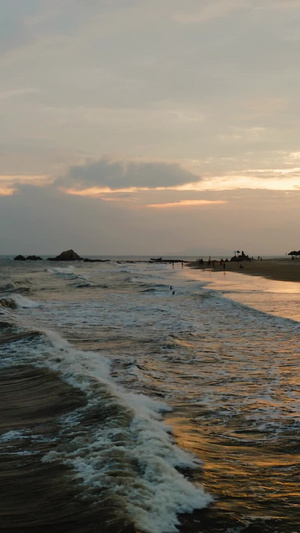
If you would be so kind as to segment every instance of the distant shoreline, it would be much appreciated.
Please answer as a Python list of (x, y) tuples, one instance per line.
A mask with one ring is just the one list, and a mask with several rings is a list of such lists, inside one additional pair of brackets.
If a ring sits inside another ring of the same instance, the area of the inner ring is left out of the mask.
[(208, 266), (205, 260), (203, 266), (197, 262), (193, 262), (189, 263), (189, 267), (203, 270), (220, 271), (226, 271), (249, 275), (258, 276), (279, 281), (300, 282), (300, 260), (298, 259), (293, 260), (290, 258), (277, 258), (261, 260), (241, 261), (242, 262), (229, 261), (225, 263), (225, 268), (218, 260), (214, 266)]
[[(172, 257), (152, 259), (147, 256), (91, 256), (86, 262), (104, 262), (108, 261), (127, 262), (139, 262), (163, 264), (171, 264), (180, 263), (191, 268), (203, 270), (231, 272), (242, 274), (257, 276), (280, 281), (295, 282), (300, 282), (300, 259), (296, 258), (294, 260), (289, 256), (258, 259), (253, 259), (250, 261), (226, 261), (221, 264), (219, 259), (212, 258), (210, 265), (206, 259), (201, 265), (199, 260), (185, 257), (179, 258)], [(0, 256), (0, 259), (7, 259), (14, 260), (13, 256)], [(79, 262), (77, 261), (62, 261), (68, 263)], [(41, 258), (42, 262), (48, 258), (43, 256)], [(82, 258), (80, 262), (84, 262)]]

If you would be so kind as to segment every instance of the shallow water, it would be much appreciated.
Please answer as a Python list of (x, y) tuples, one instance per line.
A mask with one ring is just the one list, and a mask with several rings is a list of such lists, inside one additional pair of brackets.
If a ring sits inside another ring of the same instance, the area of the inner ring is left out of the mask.
[[(38, 452), (39, 462), (49, 468), (66, 468), (78, 487), (77, 501), (88, 502), (88, 511), (81, 514), (95, 531), (124, 531), (129, 527), (146, 533), (183, 532), (287, 532), (300, 531), (299, 494), (299, 455), (300, 401), (299, 378), (300, 291), (297, 283), (282, 283), (236, 274), (194, 270), (175, 265), (121, 262), (64, 264), (60, 263), (20, 263), (2, 260), (0, 289), (1, 367), (4, 373), (16, 365), (56, 372), (55, 376), (85, 397), (84, 405), (68, 404), (67, 412), (55, 415), (55, 429), (47, 446)], [(19, 429), (16, 435), (5, 427), (1, 442), (6, 454), (11, 438), (13, 443), (9, 449), (14, 455), (35, 450), (35, 435), (41, 435), (41, 420), (35, 420), (35, 429)], [(93, 515), (90, 505), (105, 507), (105, 513)], [(57, 517), (56, 527), (63, 531), (62, 518)], [(19, 402), (25, 393), (19, 390)]]

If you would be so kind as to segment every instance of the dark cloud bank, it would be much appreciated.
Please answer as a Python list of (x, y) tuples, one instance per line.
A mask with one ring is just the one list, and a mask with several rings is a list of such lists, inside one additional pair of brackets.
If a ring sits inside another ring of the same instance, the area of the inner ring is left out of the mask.
[(73, 187), (79, 190), (91, 187), (108, 187), (112, 189), (135, 187), (145, 187), (149, 188), (178, 186), (190, 182), (197, 182), (201, 178), (185, 170), (178, 164), (159, 162), (111, 161), (105, 158), (103, 158), (97, 161), (83, 165), (75, 166), (71, 167), (67, 174), (58, 178), (54, 184), (63, 187)]

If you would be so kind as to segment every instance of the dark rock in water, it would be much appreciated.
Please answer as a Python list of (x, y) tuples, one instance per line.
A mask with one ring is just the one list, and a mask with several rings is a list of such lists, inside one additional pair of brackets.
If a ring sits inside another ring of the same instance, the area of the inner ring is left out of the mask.
[(73, 261), (84, 260), (78, 254), (71, 249), (70, 250), (64, 251), (59, 255), (53, 258), (48, 258), (48, 260), (53, 261)]
[(99, 262), (110, 262), (110, 259), (96, 259), (84, 258), (83, 261), (86, 262), (92, 262), (90, 263)]
[(26, 257), (22, 255), (19, 255), (15, 257), (14, 260), (22, 261), (31, 260), (29, 261), (43, 260), (40, 256), (32, 255)]
[(26, 259), (27, 260), (35, 261), (38, 260), (43, 260), (40, 256), (30, 255), (31, 256), (27, 256)]

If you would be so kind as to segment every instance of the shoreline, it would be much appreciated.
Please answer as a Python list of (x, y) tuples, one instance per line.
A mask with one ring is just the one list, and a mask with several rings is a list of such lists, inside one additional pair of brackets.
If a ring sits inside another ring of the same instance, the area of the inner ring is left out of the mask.
[(208, 270), (218, 272), (224, 271), (253, 276), (259, 276), (267, 279), (271, 279), (279, 281), (296, 282), (300, 282), (300, 260), (293, 260), (290, 258), (275, 258), (273, 259), (268, 259), (245, 261), (229, 261), (222, 264), (218, 261), (216, 261), (214, 266), (209, 266), (205, 260), (203, 264), (196, 262), (191, 262), (187, 265), (191, 268), (203, 270)]

